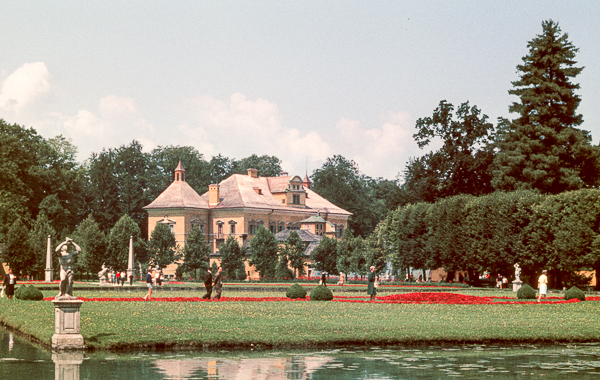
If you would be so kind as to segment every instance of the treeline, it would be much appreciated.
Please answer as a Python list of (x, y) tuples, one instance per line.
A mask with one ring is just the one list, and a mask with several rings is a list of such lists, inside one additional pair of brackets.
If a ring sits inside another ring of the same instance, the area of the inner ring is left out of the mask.
[(390, 248), (390, 260), (396, 272), (409, 267), (424, 269), (434, 269), (442, 267), (449, 271), (466, 270), (472, 282), (477, 282), (478, 275), (486, 271), (512, 277), (515, 263), (519, 263), (522, 268), (521, 279), (535, 284), (543, 269), (548, 269), (553, 287), (587, 284), (589, 280), (579, 272), (600, 269), (600, 189), (585, 189), (553, 195), (541, 195), (533, 191), (499, 192), (479, 197), (461, 195), (444, 199), (434, 203), (422, 203), (407, 205), (389, 214), (380, 227), (385, 245)]
[[(62, 241), (65, 237), (91, 234), (89, 249), (83, 242), (84, 253), (78, 261), (85, 273), (96, 273), (104, 262), (115, 269), (123, 267), (130, 235), (134, 237), (141, 263), (147, 264), (151, 258), (147, 253), (150, 248), (146, 213), (143, 209), (173, 182), (174, 170), (180, 160), (186, 171), (186, 181), (200, 194), (207, 192), (209, 184), (219, 182), (235, 173), (246, 174), (248, 168), (257, 168), (260, 176), (277, 176), (282, 172), (281, 161), (277, 157), (252, 155), (239, 160), (217, 155), (208, 160), (192, 146), (165, 146), (144, 153), (142, 145), (135, 141), (117, 148), (110, 148), (93, 154), (81, 164), (74, 159), (78, 149), (62, 136), (48, 139), (42, 137), (33, 129), (0, 120), (0, 260), (9, 264), (19, 274), (43, 278), (47, 235), (51, 236), (53, 242)], [(340, 156), (334, 156), (312, 174), (313, 189), (354, 214), (349, 223), (350, 229), (359, 235), (368, 236), (387, 212), (397, 206), (392, 199), (399, 190), (397, 182), (380, 179), (373, 179), (359, 172), (357, 164)], [(116, 239), (110, 237), (118, 234), (123, 235)], [(126, 220), (128, 227), (122, 228)]]

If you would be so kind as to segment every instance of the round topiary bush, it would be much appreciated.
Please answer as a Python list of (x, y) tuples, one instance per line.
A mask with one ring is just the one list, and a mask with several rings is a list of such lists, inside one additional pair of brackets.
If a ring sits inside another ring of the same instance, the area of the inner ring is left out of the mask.
[(536, 299), (536, 290), (531, 287), (531, 286), (527, 284), (523, 284), (517, 292), (517, 298), (520, 299)]
[(28, 286), (24, 285), (15, 290), (15, 296), (17, 299), (24, 300), (41, 300), (43, 299), (43, 295), (41, 291), (34, 286), (32, 285)]
[(307, 294), (307, 292), (303, 287), (296, 283), (290, 287), (286, 292), (286, 297), (292, 299), (305, 298)]
[(579, 299), (581, 301), (585, 301), (585, 295), (583, 291), (578, 288), (574, 286), (573, 286), (565, 292), (565, 300), (575, 299)]
[(333, 294), (326, 286), (320, 285), (316, 287), (310, 292), (310, 299), (316, 301), (329, 301), (333, 299)]

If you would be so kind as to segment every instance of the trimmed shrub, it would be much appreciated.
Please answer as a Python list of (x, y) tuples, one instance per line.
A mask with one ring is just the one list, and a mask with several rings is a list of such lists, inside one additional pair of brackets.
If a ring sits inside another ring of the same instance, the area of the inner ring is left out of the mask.
[(565, 300), (575, 299), (579, 299), (581, 301), (585, 301), (585, 295), (583, 291), (578, 288), (574, 286), (573, 286), (565, 292)]
[(310, 299), (316, 301), (329, 301), (333, 299), (333, 294), (326, 286), (320, 285), (316, 287), (310, 292)]
[(291, 299), (306, 298), (307, 292), (303, 287), (296, 283), (290, 287), (286, 292), (286, 297)]
[(15, 290), (15, 296), (17, 299), (24, 300), (41, 300), (43, 299), (43, 295), (41, 291), (34, 286), (32, 285), (28, 286), (24, 285), (21, 286)]
[(531, 287), (531, 286), (527, 284), (523, 284), (517, 292), (517, 298), (520, 299), (536, 299), (536, 290)]

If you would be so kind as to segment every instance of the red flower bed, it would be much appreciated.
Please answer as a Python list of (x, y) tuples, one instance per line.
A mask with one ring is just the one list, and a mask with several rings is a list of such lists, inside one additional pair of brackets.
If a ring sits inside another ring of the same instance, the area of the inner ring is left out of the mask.
[[(289, 299), (285, 297), (223, 297), (219, 300), (202, 299), (201, 297), (153, 297), (148, 301), (163, 302), (213, 302), (228, 301), (257, 302), (289, 301), (303, 301), (309, 299)], [(139, 301), (148, 302), (142, 297), (130, 297), (126, 298), (108, 297), (86, 298), (88, 297), (77, 297), (78, 300), (89, 302), (134, 302)], [(54, 297), (50, 297), (42, 299), (48, 301), (54, 300)]]
[(382, 297), (378, 297), (378, 300), (383, 301), (399, 301), (415, 303), (425, 303), (448, 304), (485, 304), (493, 302), (493, 298), (485, 297), (471, 296), (467, 295), (450, 293), (430, 293), (424, 292), (422, 293), (416, 293), (398, 294)]
[[(533, 304), (538, 302), (534, 300), (523, 301), (510, 297), (483, 297), (460, 294), (435, 292), (437, 293), (425, 292), (414, 293), (396, 294), (377, 298), (375, 303), (399, 304), (443, 304), (466, 305), (479, 305), (488, 304), (492, 305), (511, 304)], [(306, 301), (311, 298), (301, 299), (291, 299), (284, 297), (223, 297), (219, 300), (209, 300), (198, 297), (153, 297), (148, 301), (159, 302), (260, 302)], [(94, 298), (78, 297), (79, 300), (90, 302), (140, 302), (147, 301), (140, 297), (117, 298), (109, 297), (100, 297)], [(336, 296), (333, 301), (338, 302), (361, 303), (370, 303), (366, 296)], [(542, 301), (541, 304), (553, 304), (576, 303), (581, 301), (574, 299), (567, 301), (559, 297), (547, 297), (555, 301)], [(600, 297), (587, 297), (586, 300), (591, 301), (600, 301)], [(49, 301), (53, 300), (53, 297), (43, 299)], [(507, 301), (494, 301), (499, 299)]]

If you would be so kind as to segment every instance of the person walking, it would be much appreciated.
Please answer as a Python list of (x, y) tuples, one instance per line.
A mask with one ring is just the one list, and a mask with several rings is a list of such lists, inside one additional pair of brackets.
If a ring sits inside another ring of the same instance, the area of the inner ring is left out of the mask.
[(539, 278), (538, 282), (538, 286), (539, 292), (537, 302), (539, 303), (541, 302), (542, 294), (544, 299), (546, 299), (547, 293), (547, 286), (548, 282), (547, 275), (547, 270), (542, 270), (542, 274)]
[(320, 283), (320, 285), (326, 286), (326, 282), (327, 278), (325, 272), (322, 272)]
[(213, 286), (215, 290), (215, 295), (211, 298), (214, 300), (220, 300), (221, 296), (222, 288), (222, 266), (219, 266), (218, 271), (214, 279), (214, 281)]
[(375, 267), (376, 266), (370, 266), (370, 271), (368, 275), (368, 283), (367, 294), (370, 295), (370, 301), (371, 301), (375, 300), (376, 292), (375, 284), (376, 278), (375, 273), (374, 275)]
[(3, 285), (4, 287), (3, 291), (4, 290), (8, 300), (12, 300), (14, 295), (14, 291), (17, 280), (16, 276), (13, 274), (12, 269), (8, 268), (8, 272), (5, 276)]
[(152, 268), (150, 267), (149, 266), (148, 271), (146, 277), (146, 284), (148, 289), (148, 293), (144, 296), (144, 300), (149, 300), (152, 294), (153, 287), (153, 283)]
[(207, 274), (205, 278), (204, 285), (206, 289), (206, 294), (201, 298), (204, 299), (209, 299), (211, 298), (212, 290), (212, 273), (210, 267), (207, 272)]

